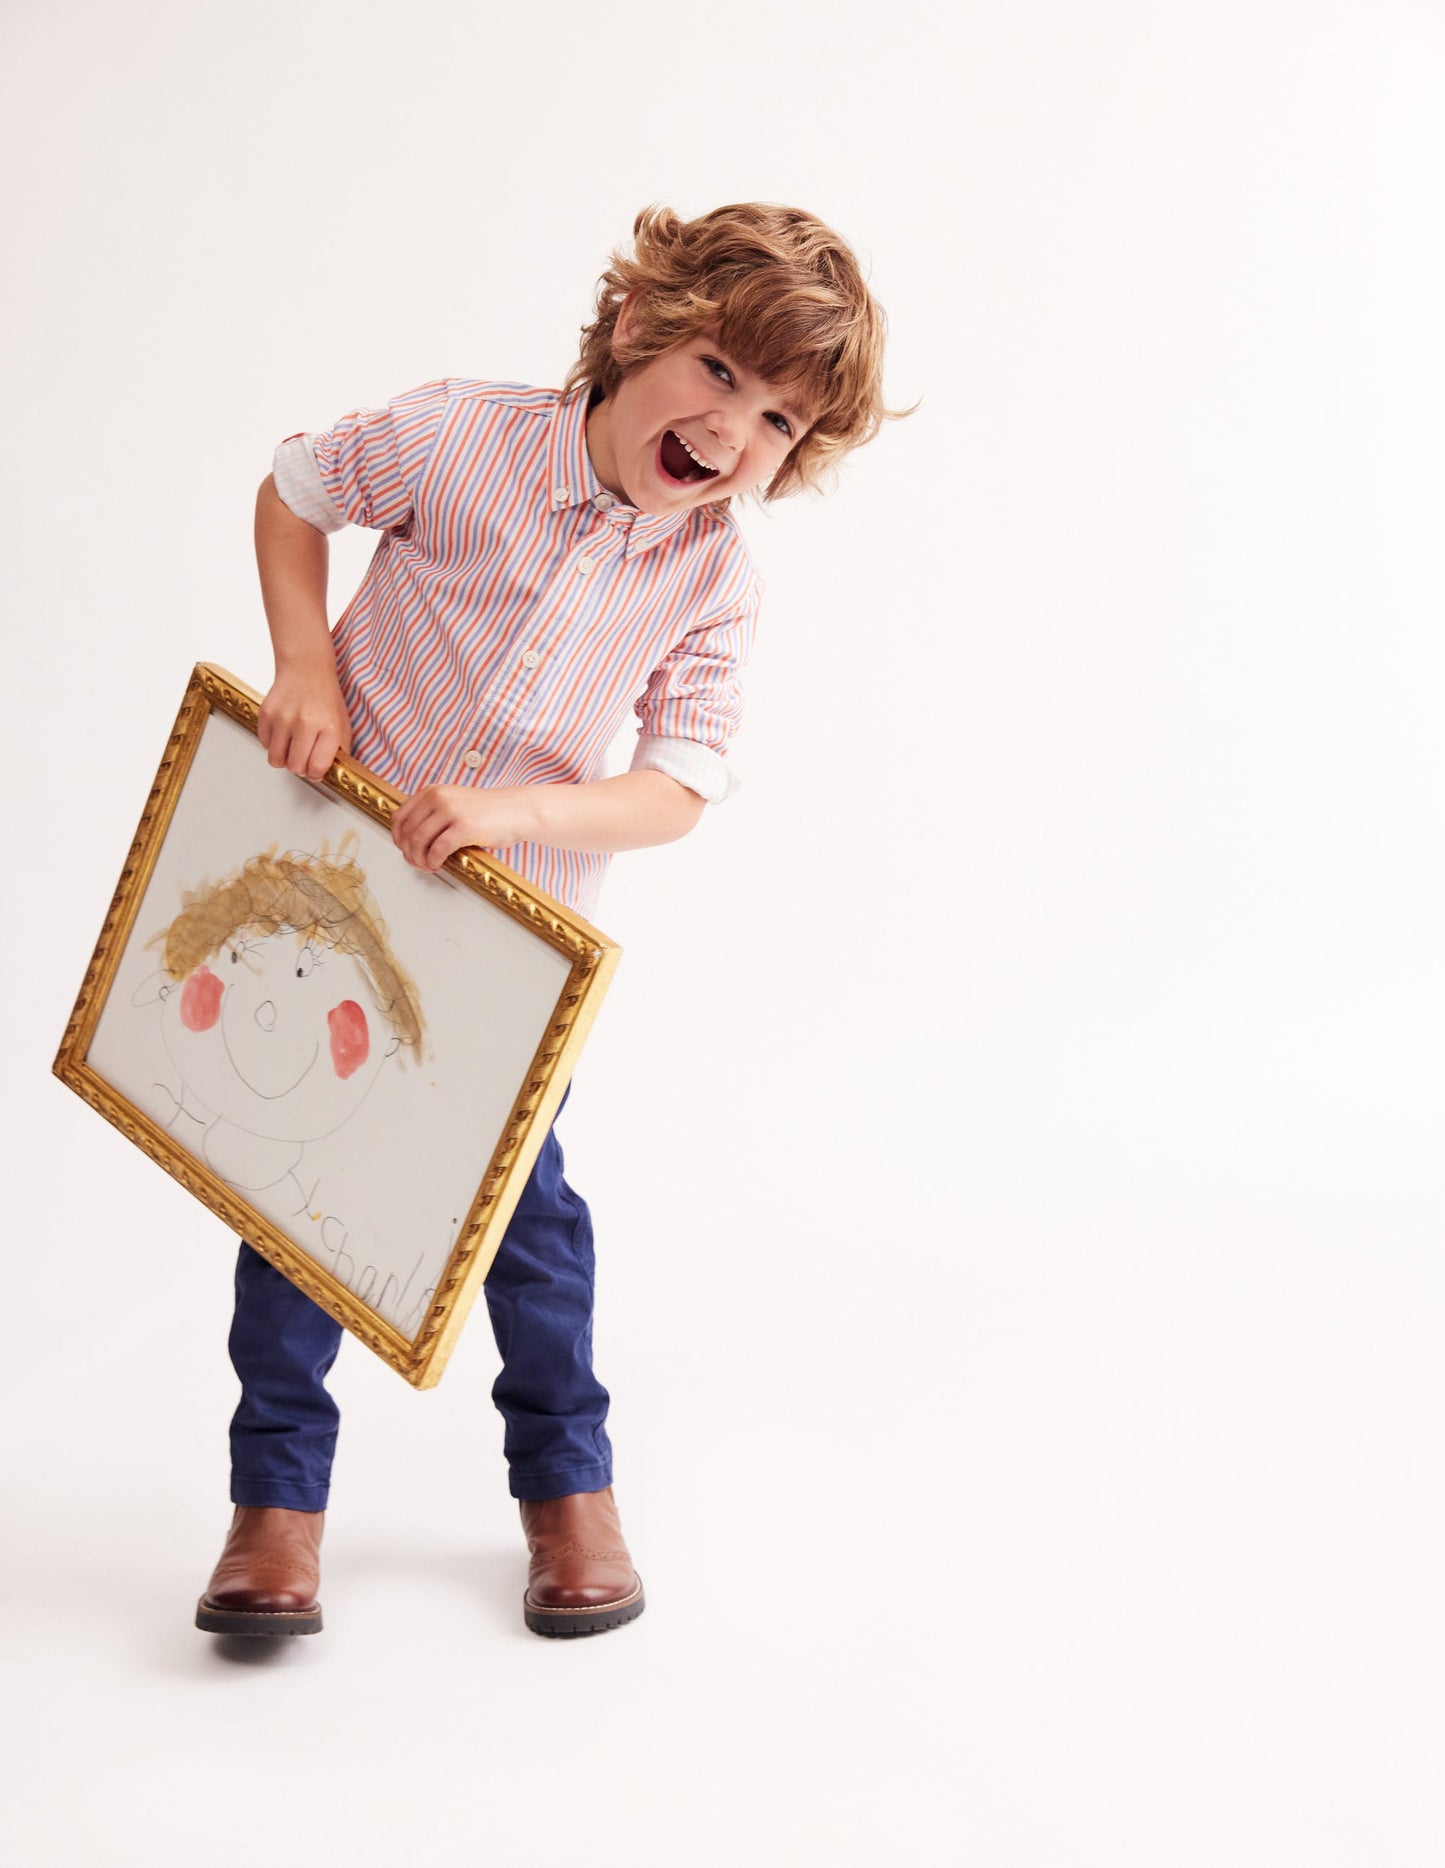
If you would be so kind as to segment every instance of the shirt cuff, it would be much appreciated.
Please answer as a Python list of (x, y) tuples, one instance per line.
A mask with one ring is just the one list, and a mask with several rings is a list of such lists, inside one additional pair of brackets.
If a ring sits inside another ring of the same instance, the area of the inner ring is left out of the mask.
[(348, 523), (326, 489), (316, 464), (312, 447), (313, 435), (299, 433), (282, 442), (274, 452), (272, 473), (278, 495), (293, 513), (323, 533), (330, 533), (341, 529)]
[(720, 754), (697, 741), (640, 734), (631, 762), (630, 770), (648, 769), (660, 771), (697, 793), (708, 803), (720, 803), (732, 795), (742, 783)]

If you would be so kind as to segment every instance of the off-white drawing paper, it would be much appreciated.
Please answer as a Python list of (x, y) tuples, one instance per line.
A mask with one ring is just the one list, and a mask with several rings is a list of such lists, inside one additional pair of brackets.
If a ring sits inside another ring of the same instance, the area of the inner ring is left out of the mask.
[[(409, 868), (383, 829), (298, 777), (271, 769), (254, 737), (222, 714), (209, 717), (87, 1057), (94, 1068), (380, 1316), (410, 1338), (416, 1333), (569, 970), (568, 961), (497, 908), (451, 880)], [(185, 958), (186, 977), (173, 979), (165, 967), (167, 938)], [(292, 925), (315, 902), (330, 934)], [(270, 919), (246, 920), (260, 902)]]

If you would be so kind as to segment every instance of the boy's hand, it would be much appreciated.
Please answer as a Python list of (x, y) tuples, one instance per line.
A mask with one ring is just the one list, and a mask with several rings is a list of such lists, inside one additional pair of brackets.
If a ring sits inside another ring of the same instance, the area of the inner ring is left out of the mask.
[(453, 852), (463, 848), (500, 849), (529, 839), (524, 803), (529, 787), (484, 788), (461, 785), (430, 785), (407, 799), (392, 817), (392, 836), (397, 847), (412, 866), (435, 872)]
[(279, 671), (259, 710), (257, 732), (270, 764), (316, 781), (324, 777), (338, 751), (350, 752), (351, 729), (340, 687), (333, 668), (317, 665)]

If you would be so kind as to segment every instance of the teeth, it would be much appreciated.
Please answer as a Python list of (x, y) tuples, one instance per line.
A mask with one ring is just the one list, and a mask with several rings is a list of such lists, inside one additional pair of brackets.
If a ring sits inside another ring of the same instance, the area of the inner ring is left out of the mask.
[(709, 472), (719, 472), (716, 466), (702, 456), (687, 442), (686, 438), (677, 432), (673, 431), (676, 437), (693, 460)]

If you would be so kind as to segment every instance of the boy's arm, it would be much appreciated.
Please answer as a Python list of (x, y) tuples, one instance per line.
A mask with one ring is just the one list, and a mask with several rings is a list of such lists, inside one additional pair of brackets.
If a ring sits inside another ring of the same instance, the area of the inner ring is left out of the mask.
[(257, 732), (271, 765), (318, 780), (324, 775), (338, 751), (350, 751), (350, 726), (338, 679), (326, 611), (329, 550), (326, 535), (293, 513), (281, 499), (269, 474), (258, 491), (255, 519), (255, 545), (263, 599), (275, 657), (275, 679), (260, 707)]
[(393, 839), (410, 864), (434, 871), (456, 850), (466, 847), (503, 849), (521, 841), (572, 850), (617, 853), (677, 840), (695, 826), (705, 806), (703, 797), (661, 771), (642, 769), (602, 780), (576, 784), (546, 784), (490, 788), (443, 785), (429, 786), (408, 798), (392, 819)]
[(406, 801), (393, 819), (393, 839), (413, 866), (434, 870), (459, 848), (504, 849), (521, 842), (579, 851), (616, 853), (675, 840), (695, 828), (706, 802), (723, 800), (736, 785), (721, 756), (741, 708), (737, 672), (746, 659), (762, 585), (746, 558), (735, 573), (733, 601), (703, 618), (664, 656), (635, 707), (642, 725), (638, 757), (629, 773), (600, 781), (487, 789), (444, 785), (428, 787)]
[[(569, 849), (618, 852), (675, 840), (694, 827), (705, 805), (700, 795), (660, 771), (642, 770), (587, 784), (507, 787), (430, 786), (410, 797), (393, 817), (393, 838), (413, 865), (436, 870), (454, 850), (464, 847), (503, 848), (522, 841)], [(338, 750), (350, 751), (350, 727), (337, 675), (326, 610), (329, 553), (326, 535), (289, 510), (268, 474), (258, 491), (255, 525), (257, 562), (276, 664), (275, 679), (261, 706), (257, 732), (271, 764), (317, 780), (324, 776)]]

